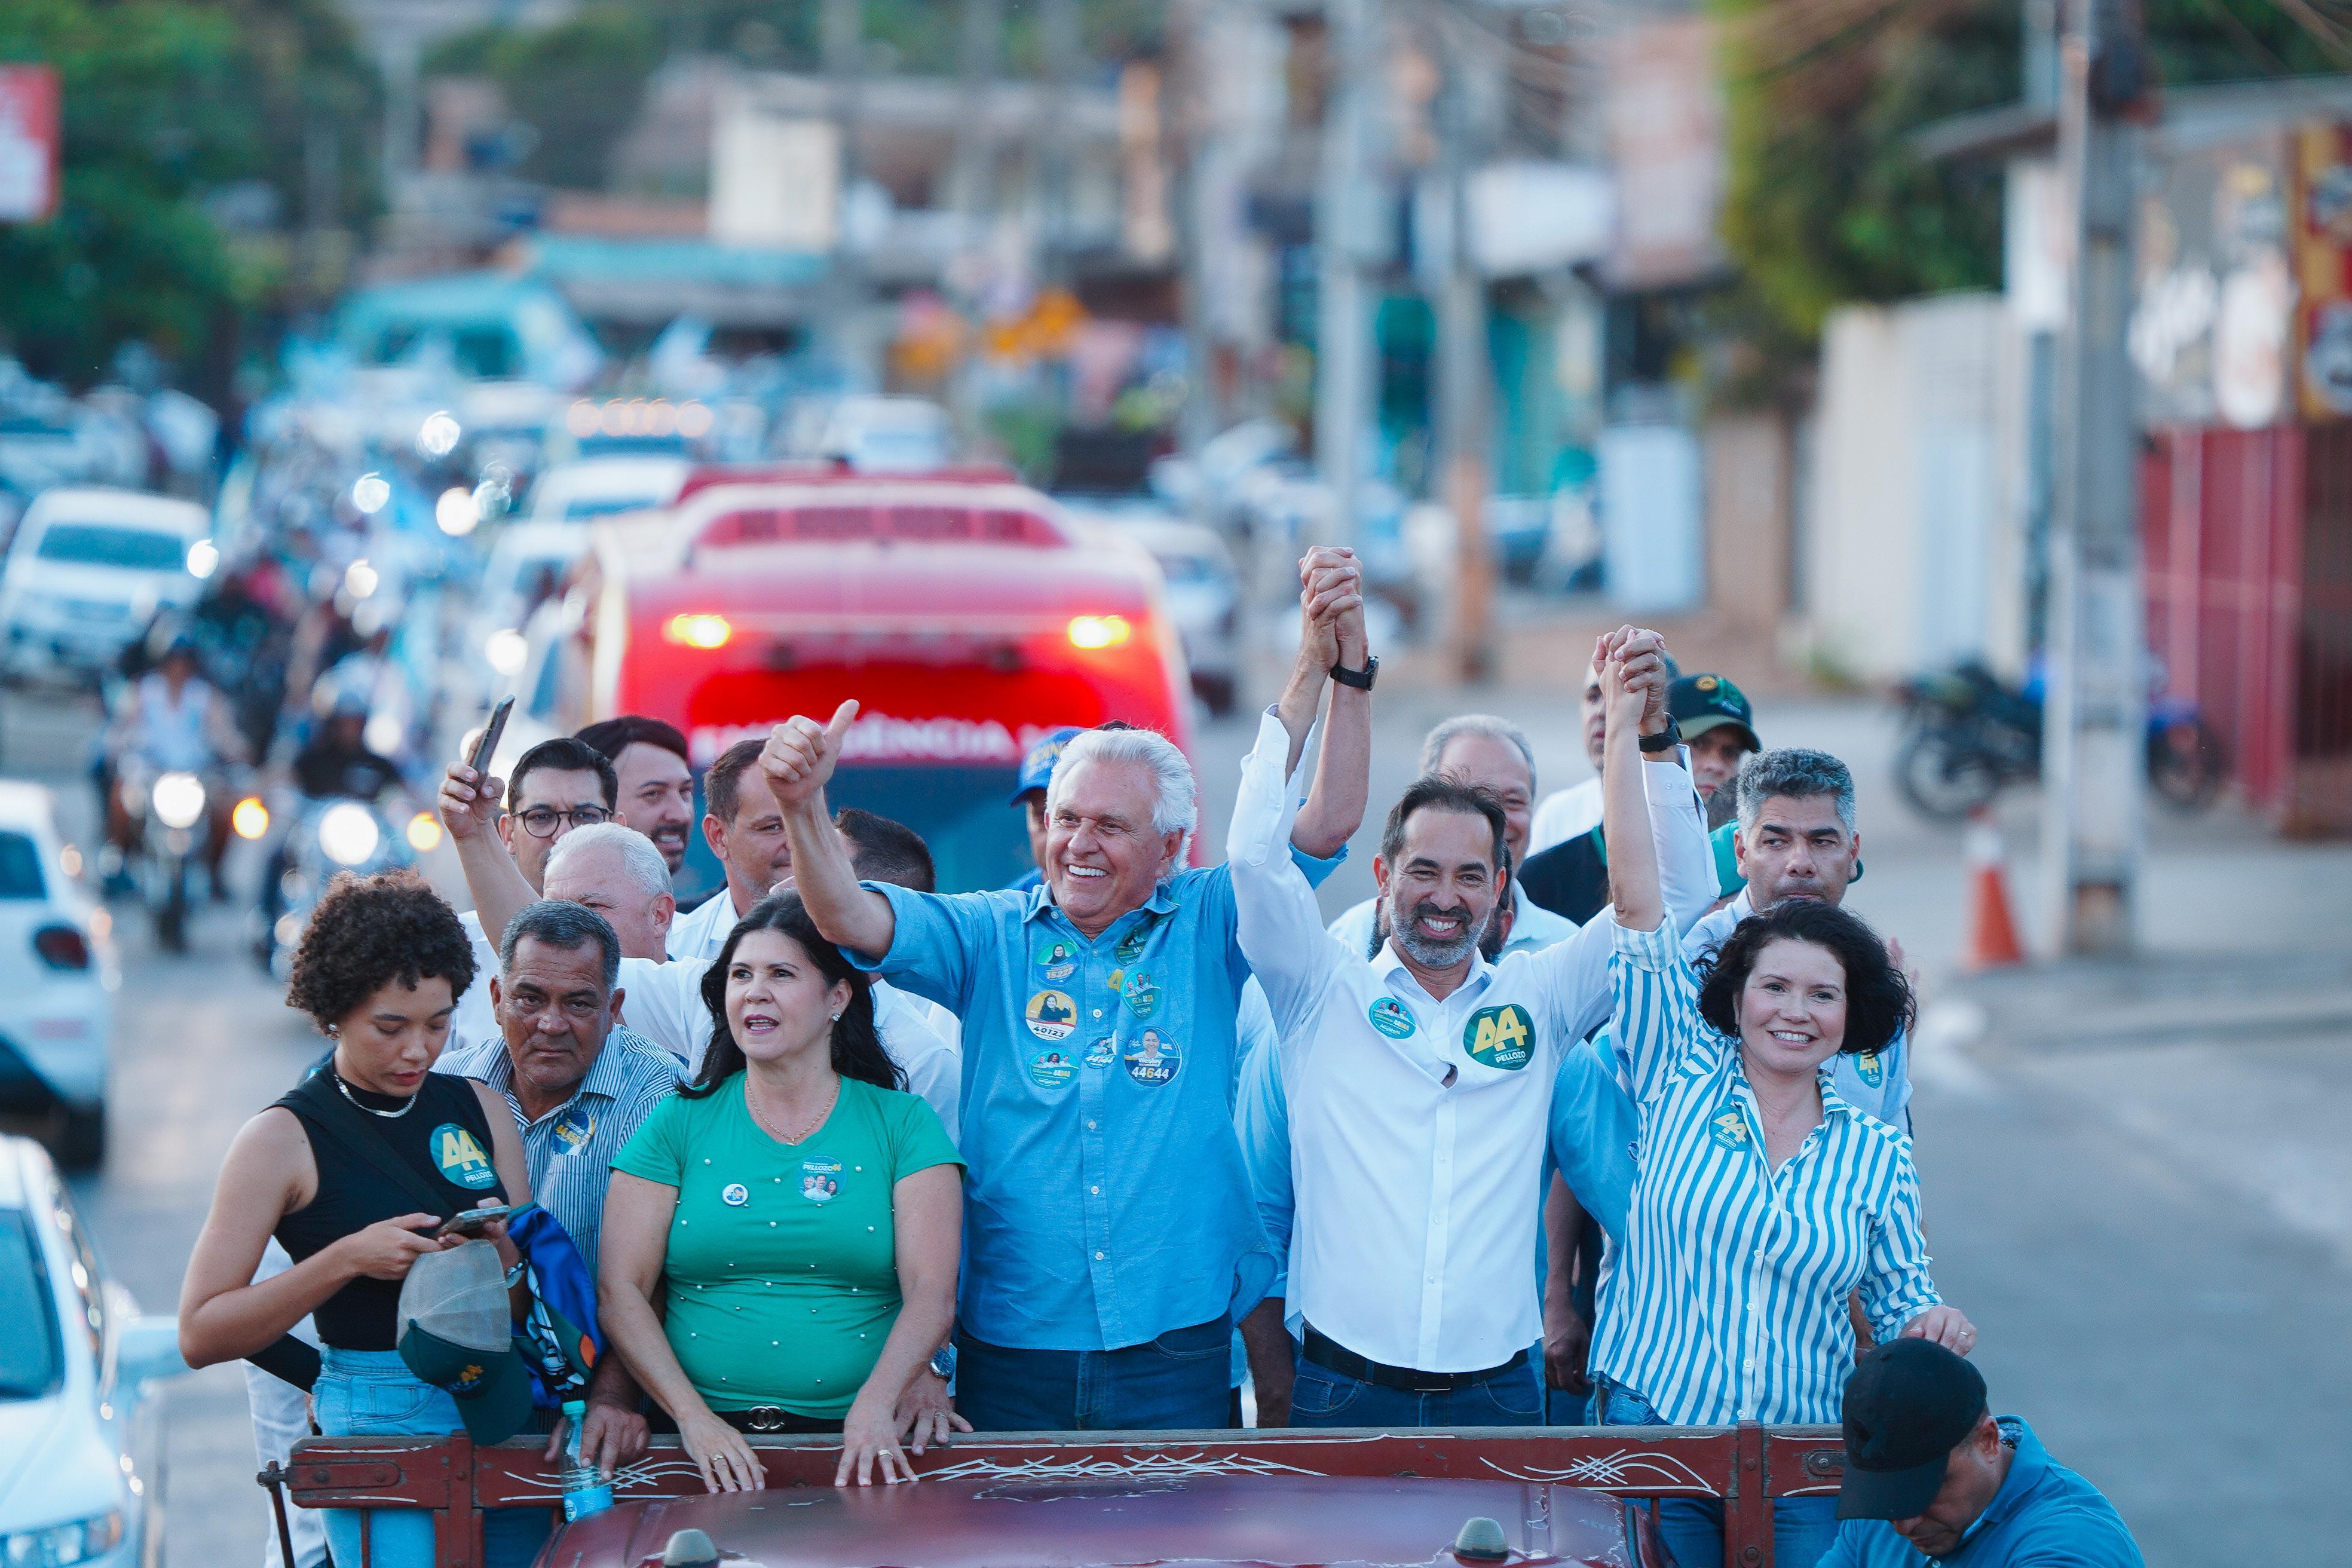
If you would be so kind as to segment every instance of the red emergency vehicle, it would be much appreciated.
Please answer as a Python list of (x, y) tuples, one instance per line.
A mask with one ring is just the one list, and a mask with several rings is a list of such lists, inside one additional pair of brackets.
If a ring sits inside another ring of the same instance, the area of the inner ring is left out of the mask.
[[(630, 711), (665, 719), (687, 732), (698, 768), (797, 712), (823, 719), (847, 697), (862, 703), (829, 798), (907, 822), (930, 843), (943, 891), (1001, 887), (1030, 866), (1024, 816), (1010, 799), (1024, 752), (1054, 728), (1118, 720), (1163, 731), (1190, 752), (1188, 675), (1154, 564), (1141, 550), (1070, 524), (1044, 495), (997, 476), (966, 470), (939, 477), (879, 479), (841, 472), (698, 489), (670, 512), (613, 523), (601, 532), (581, 631), (582, 721)], [(715, 886), (718, 868), (697, 836), (693, 865)]]

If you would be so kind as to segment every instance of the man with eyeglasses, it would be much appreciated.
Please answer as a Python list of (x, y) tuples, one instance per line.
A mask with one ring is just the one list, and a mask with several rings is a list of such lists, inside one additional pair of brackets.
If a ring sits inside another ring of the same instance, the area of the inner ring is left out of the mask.
[[(602, 752), (576, 739), (560, 736), (529, 749), (516, 763), (505, 791), (505, 808), (496, 826), (497, 837), (535, 897), (542, 889), (547, 858), (555, 843), (570, 830), (617, 820), (618, 780), (614, 765)], [(487, 979), (499, 971), (498, 941), (485, 931), (478, 915), (470, 911), (459, 917), (477, 950), (476, 977), (452, 1015), (450, 1047), (474, 1044), (499, 1033)], [(443, 812), (444, 822), (462, 858), (478, 820), (467, 813)]]

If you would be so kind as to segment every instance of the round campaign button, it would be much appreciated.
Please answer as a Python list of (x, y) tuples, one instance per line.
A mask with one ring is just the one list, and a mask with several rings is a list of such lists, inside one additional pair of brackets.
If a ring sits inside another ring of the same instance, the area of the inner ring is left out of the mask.
[(1066, 980), (1075, 973), (1077, 965), (1077, 955), (1075, 944), (1064, 940), (1053, 940), (1041, 946), (1035, 956), (1035, 963), (1048, 981), (1057, 983)]
[(1116, 1045), (1112, 1037), (1104, 1037), (1095, 1041), (1083, 1058), (1083, 1065), (1088, 1068), (1108, 1068), (1116, 1058)]
[(749, 1203), (749, 1191), (746, 1185), (740, 1183), (730, 1183), (723, 1187), (720, 1195), (722, 1203), (730, 1207), (744, 1207)]
[(1532, 1054), (1533, 1032), (1531, 1016), (1524, 1007), (1515, 1003), (1478, 1009), (1465, 1023), (1463, 1042), (1465, 1050), (1474, 1061), (1499, 1069), (1515, 1071), (1525, 1068)]
[(471, 1132), (456, 1122), (444, 1122), (434, 1129), (427, 1144), (443, 1176), (454, 1184), (478, 1191), (495, 1185), (497, 1175), (487, 1152)]
[(1150, 1019), (1158, 1009), (1160, 1000), (1160, 991), (1148, 973), (1139, 971), (1128, 978), (1123, 988), (1124, 999), (1129, 1009), (1138, 1020)]
[(1391, 1038), (1402, 1039), (1411, 1037), (1416, 1030), (1416, 1020), (1402, 1002), (1392, 996), (1381, 995), (1372, 1000), (1368, 1008), (1368, 1019), (1377, 1030)]
[(1174, 1039), (1154, 1029), (1146, 1029), (1129, 1045), (1124, 1058), (1129, 1076), (1139, 1084), (1153, 1088), (1171, 1081), (1181, 1068), (1181, 1049)]
[(1056, 1089), (1066, 1084), (1076, 1075), (1076, 1064), (1070, 1055), (1058, 1047), (1052, 1047), (1029, 1057), (1027, 1070), (1033, 1081), (1041, 1089)]
[(800, 1169), (800, 1194), (805, 1200), (821, 1205), (828, 1203), (839, 1194), (842, 1166), (838, 1160), (819, 1157), (803, 1160)]
[(1067, 994), (1055, 990), (1043, 990), (1032, 995), (1025, 1009), (1027, 1026), (1032, 1034), (1045, 1041), (1059, 1042), (1075, 1031), (1076, 1021), (1076, 1004)]

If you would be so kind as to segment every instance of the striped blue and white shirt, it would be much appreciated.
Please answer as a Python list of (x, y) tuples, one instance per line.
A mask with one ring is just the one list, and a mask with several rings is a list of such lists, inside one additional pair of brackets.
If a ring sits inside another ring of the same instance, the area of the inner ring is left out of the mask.
[(434, 1070), (474, 1079), (498, 1090), (509, 1105), (523, 1143), (533, 1201), (563, 1226), (593, 1278), (611, 1162), (656, 1104), (677, 1090), (681, 1077), (677, 1059), (636, 1033), (617, 1027), (609, 1032), (596, 1059), (570, 1099), (536, 1120), (528, 1119), (514, 1092), (511, 1061), (502, 1035), (444, 1051)]
[(1630, 1052), (1639, 1113), (1640, 1159), (1622, 1247), (1601, 1286), (1592, 1365), (1612, 1382), (1641, 1394), (1669, 1424), (1836, 1423), (1856, 1348), (1846, 1300), (1856, 1290), (1874, 1333), (1883, 1341), (1938, 1299), (1928, 1272), (1916, 1173), (1906, 1137), (1840, 1100), (1826, 1068), (1820, 1076), (1823, 1119), (1777, 1173), (1769, 1168), (1759, 1115), (1735, 1043), (1703, 1020), (1693, 974), (1672, 932), (1618, 931), (1612, 965), (1615, 1030)]

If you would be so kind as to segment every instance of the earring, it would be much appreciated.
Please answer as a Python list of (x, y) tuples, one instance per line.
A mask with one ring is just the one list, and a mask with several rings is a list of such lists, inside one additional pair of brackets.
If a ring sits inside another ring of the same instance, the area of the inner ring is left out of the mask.
[(837, 1023), (843, 1015), (837, 1011), (830, 1016), (832, 1021)]

